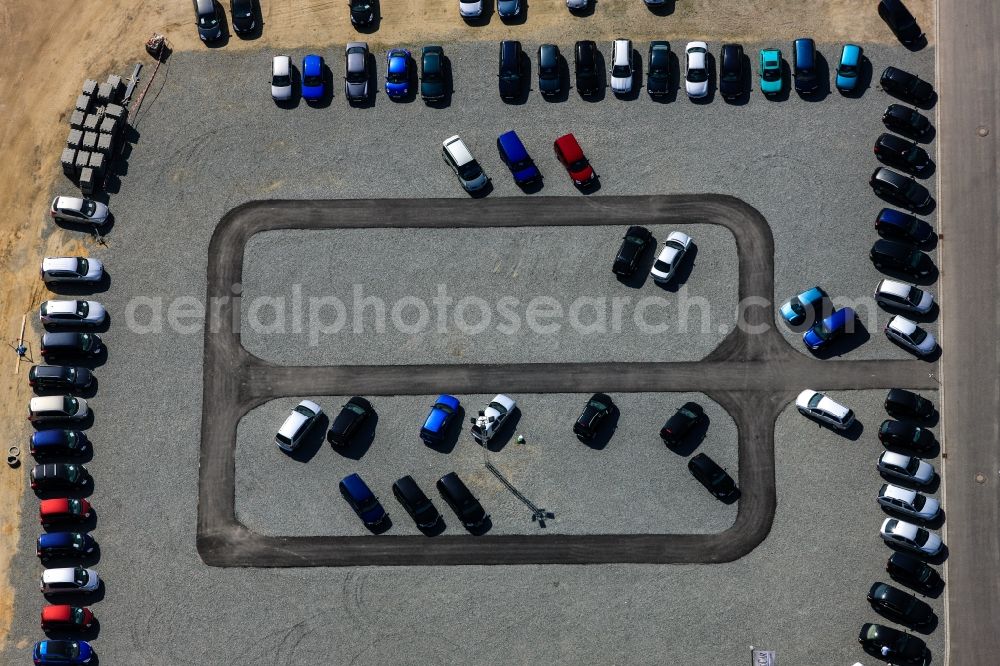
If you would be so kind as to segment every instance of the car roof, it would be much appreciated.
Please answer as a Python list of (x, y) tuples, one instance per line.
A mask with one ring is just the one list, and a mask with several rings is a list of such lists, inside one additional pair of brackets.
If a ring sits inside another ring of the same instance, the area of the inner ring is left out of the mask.
[(832, 327), (840, 327), (845, 325), (854, 319), (855, 313), (853, 309), (848, 307), (833, 311), (823, 322)]
[(626, 65), (630, 64), (632, 46), (631, 45), (631, 40), (618, 38), (618, 39), (614, 40), (613, 50), (614, 56), (614, 65)]
[(892, 294), (902, 298), (907, 297), (912, 288), (910, 285), (890, 279), (883, 279), (879, 284), (877, 288), (878, 293)]
[(286, 55), (278, 55), (273, 58), (272, 68), (274, 75), (281, 76), (286, 76), (290, 74), (290, 57)]
[(67, 441), (67, 431), (62, 429), (48, 429), (36, 431), (31, 435), (31, 444), (38, 446), (52, 445), (61, 444)]
[(438, 480), (437, 485), (446, 489), (453, 499), (468, 499), (472, 497), (471, 493), (459, 477), (456, 472), (449, 472)]
[(558, 56), (559, 50), (557, 45), (553, 44), (542, 44), (539, 48), (539, 64), (542, 66), (551, 67), (556, 65), (558, 61)]
[(46, 620), (53, 621), (67, 621), (71, 618), (72, 606), (68, 604), (54, 604), (43, 607), (41, 613), (41, 617)]
[(59, 512), (66, 512), (69, 508), (70, 502), (70, 498), (54, 498), (50, 499), (43, 499), (40, 503), (40, 511), (48, 513)]
[(910, 504), (914, 501), (917, 495), (916, 491), (904, 488), (891, 484), (886, 484), (883, 493), (884, 496), (896, 499)]
[(901, 388), (891, 388), (887, 394), (886, 401), (895, 402), (899, 403), (904, 402), (908, 404), (913, 404), (919, 396), (915, 393)]
[(508, 396), (504, 394), (497, 394), (491, 402), (495, 402), (500, 404), (506, 408), (509, 411), (514, 408), (515, 404), (514, 400)]
[(58, 196), (55, 201), (54, 204), (57, 208), (69, 210), (73, 210), (78, 212), (82, 210), (84, 202), (84, 199), (78, 197)]
[(454, 409), (459, 406), (460, 402), (457, 398), (451, 395), (447, 394), (440, 394), (434, 403), (442, 403), (448, 405)]
[(393, 485), (399, 493), (412, 502), (421, 501), (427, 498), (419, 486), (409, 474), (397, 480)]
[(885, 451), (880, 455), (880, 460), (884, 463), (899, 467), (905, 468), (911, 458), (903, 454), (890, 451)]
[(528, 156), (527, 152), (520, 139), (514, 130), (510, 130), (499, 136), (498, 140), (510, 159), (514, 161), (518, 161)]
[(45, 346), (62, 345), (76, 345), (81, 338), (85, 334), (77, 332), (65, 332), (48, 332), (43, 335), (43, 342)]
[(345, 53), (351, 51), (352, 49), (359, 48), (366, 51), (368, 50), (367, 42), (358, 41), (354, 42), (348, 42), (345, 47)]
[(913, 524), (901, 520), (890, 518), (886, 518), (883, 524), (883, 529), (887, 531), (891, 529), (892, 533), (900, 536), (909, 540), (915, 540), (920, 528)]
[(29, 403), (31, 411), (61, 411), (64, 407), (64, 400), (66, 396), (60, 395), (55, 395), (51, 396), (43, 396), (31, 398)]
[(912, 142), (891, 133), (883, 133), (877, 138), (877, 143), (888, 147), (895, 150), (906, 150), (910, 148), (914, 145)]
[(918, 327), (916, 323), (906, 318), (896, 314), (889, 322), (889, 327), (896, 331), (905, 335), (911, 335), (916, 331)]
[(462, 166), (474, 160), (473, 156), (459, 135), (454, 135), (443, 142), (444, 147), (455, 161), (458, 166)]
[(356, 472), (343, 478), (340, 483), (345, 488), (352, 498), (358, 501), (374, 496), (371, 490), (363, 480)]
[(516, 40), (504, 40), (501, 42), (500, 49), (501, 57), (506, 58), (511, 58), (515, 56), (520, 52), (521, 48), (520, 42)]
[(574, 135), (570, 133), (561, 136), (554, 141), (559, 148), (562, 154), (567, 161), (573, 162), (583, 157), (583, 152)]
[(901, 225), (909, 225), (911, 220), (916, 219), (915, 216), (905, 213), (901, 211), (889, 208), (882, 208), (877, 217), (877, 221)]
[(689, 466), (695, 466), (707, 472), (712, 472), (723, 471), (721, 467), (707, 455), (703, 453), (699, 453), (691, 458), (689, 461)]
[(842, 419), (846, 417), (850, 411), (847, 407), (838, 403), (827, 396), (824, 395), (817, 405), (816, 407), (821, 410), (834, 416), (839, 419)]
[(50, 300), (45, 302), (46, 306), (46, 311), (50, 314), (71, 314), (76, 313), (78, 301), (74, 300), (63, 300)]
[(848, 43), (844, 45), (841, 61), (850, 64), (857, 64), (862, 49), (857, 45)]
[(303, 73), (306, 75), (319, 75), (322, 60), (321, 56), (315, 54), (311, 54), (304, 57), (303, 64)]
[(42, 262), (42, 271), (71, 271), (76, 272), (78, 268), (79, 257), (45, 257)]
[(60, 568), (55, 568), (45, 569), (42, 574), (42, 579), (47, 583), (70, 582), (74, 582), (75, 571), (75, 567), (64, 567)]
[(873, 250), (877, 253), (888, 255), (895, 257), (905, 257), (909, 255), (913, 248), (903, 243), (898, 242), (885, 239), (878, 239), (873, 246)]

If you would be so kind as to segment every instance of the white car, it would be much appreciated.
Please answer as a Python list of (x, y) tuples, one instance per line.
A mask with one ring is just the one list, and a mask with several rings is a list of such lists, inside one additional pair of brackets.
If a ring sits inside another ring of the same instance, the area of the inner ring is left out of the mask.
[(943, 544), (939, 536), (915, 525), (898, 519), (886, 518), (882, 524), (880, 530), (881, 536), (886, 543), (896, 545), (920, 554), (933, 557), (940, 552)]
[(82, 300), (49, 300), (42, 303), (39, 310), (39, 319), (41, 324), (48, 326), (98, 326), (104, 323), (106, 316), (105, 307), (96, 301)]
[(100, 260), (81, 257), (45, 257), (42, 262), (39, 275), (46, 284), (65, 282), (66, 283), (74, 283), (99, 282), (103, 277), (104, 273), (103, 264)]
[(707, 44), (701, 40), (687, 43), (685, 50), (685, 89), (690, 98), (702, 98), (708, 94), (708, 88), (709, 74), (707, 68)]
[(921, 459), (890, 451), (885, 451), (880, 456), (877, 463), (877, 468), (880, 473), (922, 486), (928, 485), (934, 479), (935, 473), (933, 466)]
[(929, 312), (935, 302), (932, 294), (915, 286), (889, 279), (884, 279), (877, 285), (874, 295), (875, 300), (884, 307), (909, 311), (921, 314)]
[(294, 451), (302, 442), (307, 433), (323, 414), (322, 410), (318, 404), (309, 400), (302, 400), (292, 411), (278, 430), (275, 441), (278, 447), (285, 451)]
[(922, 521), (932, 521), (939, 516), (940, 504), (937, 499), (928, 497), (913, 490), (890, 484), (883, 484), (877, 497), (877, 502), (883, 507), (891, 511)]
[(611, 89), (616, 94), (626, 94), (632, 91), (634, 73), (632, 41), (627, 39), (616, 39), (613, 43), (613, 50), (611, 76)]
[(483, 11), (483, 4), (482, 0), (477, 0), (469, 2), (461, 0), (459, 2), (459, 7), (460, 15), (464, 18), (476, 18), (481, 16)]
[(66, 395), (54, 395), (30, 398), (28, 418), (32, 423), (59, 420), (81, 420), (86, 418), (90, 412), (89, 407), (85, 399)]
[(273, 58), (272, 63), (271, 90), (272, 98), (276, 101), (286, 101), (291, 99), (292, 95), (292, 78), (290, 57), (286, 55), (278, 55)]
[(936, 342), (933, 336), (914, 322), (901, 316), (897, 315), (890, 320), (884, 329), (887, 337), (907, 349), (920, 356), (925, 356), (932, 353), (936, 348)]
[(855, 422), (855, 416), (853, 411), (819, 392), (809, 389), (805, 389), (796, 397), (796, 406), (799, 412), (839, 430), (847, 429)]
[(459, 136), (455, 135), (445, 140), (442, 144), (442, 151), (445, 162), (452, 168), (464, 189), (469, 192), (476, 192), (485, 187), (489, 180), (485, 173), (473, 156), (464, 142)]
[(109, 209), (105, 204), (89, 199), (65, 196), (58, 196), (53, 199), (50, 209), (51, 216), (55, 219), (71, 222), (98, 225), (102, 225), (106, 223), (109, 217)]
[(474, 438), (478, 443), (485, 445), (493, 437), (516, 407), (516, 402), (507, 395), (499, 394), (491, 401), (483, 411), (482, 415), (471, 419), (473, 424), (471, 431)]
[(674, 276), (678, 266), (683, 260), (692, 243), (692, 239), (688, 235), (678, 231), (673, 231), (668, 236), (662, 249), (650, 270), (650, 274), (655, 282), (667, 284)]
[(88, 593), (96, 591), (100, 584), (99, 575), (92, 569), (78, 566), (72, 567), (45, 569), (40, 578), (40, 590), (43, 594)]

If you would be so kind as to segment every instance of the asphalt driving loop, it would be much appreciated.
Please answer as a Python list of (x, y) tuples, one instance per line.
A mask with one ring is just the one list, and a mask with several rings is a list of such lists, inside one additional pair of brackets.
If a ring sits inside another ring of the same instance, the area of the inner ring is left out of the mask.
[[(468, 200), (458, 199), (286, 201), (257, 201), (237, 207), (223, 217), (209, 244), (208, 299), (220, 299), (224, 306), (210, 308), (206, 324), (197, 539), (198, 552), (207, 565), (223, 567), (263, 567), (651, 563), (715, 563), (736, 560), (760, 545), (770, 531), (775, 512), (774, 425), (777, 416), (801, 389), (936, 388), (924, 362), (912, 361), (816, 361), (792, 349), (773, 325), (774, 247), (770, 226), (757, 210), (733, 196), (697, 195), (571, 198), (545, 197)], [(716, 534), (485, 535), (280, 537), (259, 535), (238, 522), (235, 513), (235, 452), (238, 421), (253, 407), (278, 397), (312, 395), (424, 395), (445, 391), (455, 393), (702, 392), (728, 410), (739, 431), (739, 501), (737, 518), (731, 528)], [(725, 226), (735, 237), (739, 259), (739, 301), (750, 305), (741, 316), (748, 326), (737, 327), (710, 355), (699, 362), (301, 367), (277, 366), (250, 355), (241, 345), (238, 331), (224, 323), (234, 321), (233, 286), (241, 283), (245, 243), (257, 232), (282, 229), (382, 228), (452, 228), (666, 224), (678, 226), (707, 223)], [(755, 325), (766, 332), (749, 334)]]

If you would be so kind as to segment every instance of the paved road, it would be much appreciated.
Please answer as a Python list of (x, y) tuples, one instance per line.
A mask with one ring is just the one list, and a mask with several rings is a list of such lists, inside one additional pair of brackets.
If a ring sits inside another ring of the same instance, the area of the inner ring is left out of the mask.
[[(255, 202), (232, 210), (220, 223), (209, 246), (208, 297), (222, 306), (210, 308), (206, 327), (201, 461), (199, 474), (198, 551), (207, 564), (218, 566), (311, 566), (588, 563), (636, 562), (643, 563), (723, 562), (740, 558), (758, 545), (769, 533), (775, 510), (773, 427), (778, 414), (802, 387), (859, 389), (894, 386), (935, 387), (926, 363), (915, 361), (862, 361), (822, 363), (795, 352), (773, 326), (773, 242), (769, 226), (759, 212), (736, 198), (716, 195), (665, 196), (459, 200), (455, 199)], [(702, 391), (732, 415), (739, 430), (739, 484), (742, 492), (735, 523), (719, 534), (619, 535), (514, 535), (474, 538), (461, 536), (299, 537), (267, 537), (250, 531), (235, 519), (235, 433), (240, 418), (256, 405), (278, 396), (352, 394), (382, 395), (492, 392), (499, 387), (512, 392), (577, 392)], [(704, 361), (687, 363), (635, 363), (304, 367), (275, 366), (247, 353), (240, 344), (239, 332), (225, 322), (238, 322), (232, 296), (241, 278), (244, 245), (251, 235), (265, 230), (388, 227), (579, 226), (583, 225), (719, 223), (734, 233), (739, 257), (739, 297), (745, 306), (740, 325)]]
[[(946, 306), (941, 325), (942, 345), (947, 351), (943, 365), (943, 447), (949, 557), (947, 565), (949, 662), (957, 666), (1000, 663), (1000, 480), (1000, 442), (997, 411), (1000, 404), (1000, 354), (997, 307), (1000, 302), (1000, 244), (997, 171), (1000, 160), (1000, 88), (995, 68), (1000, 56), (1000, 6), (993, 0), (939, 0), (938, 40), (939, 124), (938, 130), (939, 218), (944, 237), (940, 251), (944, 268), (941, 289)], [(980, 127), (989, 132), (981, 137)]]

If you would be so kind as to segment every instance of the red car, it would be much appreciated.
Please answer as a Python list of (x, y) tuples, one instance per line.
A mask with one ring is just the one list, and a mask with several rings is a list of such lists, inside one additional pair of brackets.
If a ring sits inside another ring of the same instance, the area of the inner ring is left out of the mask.
[(574, 135), (565, 134), (554, 141), (554, 150), (557, 157), (567, 170), (575, 185), (583, 187), (593, 183), (597, 177), (595, 172), (590, 165)]
[(95, 617), (89, 608), (66, 605), (50, 605), (43, 608), (41, 612), (41, 630), (87, 630), (93, 625)]
[(42, 526), (58, 522), (82, 522), (88, 519), (91, 515), (92, 508), (88, 500), (84, 499), (57, 498), (41, 500), (39, 515)]

